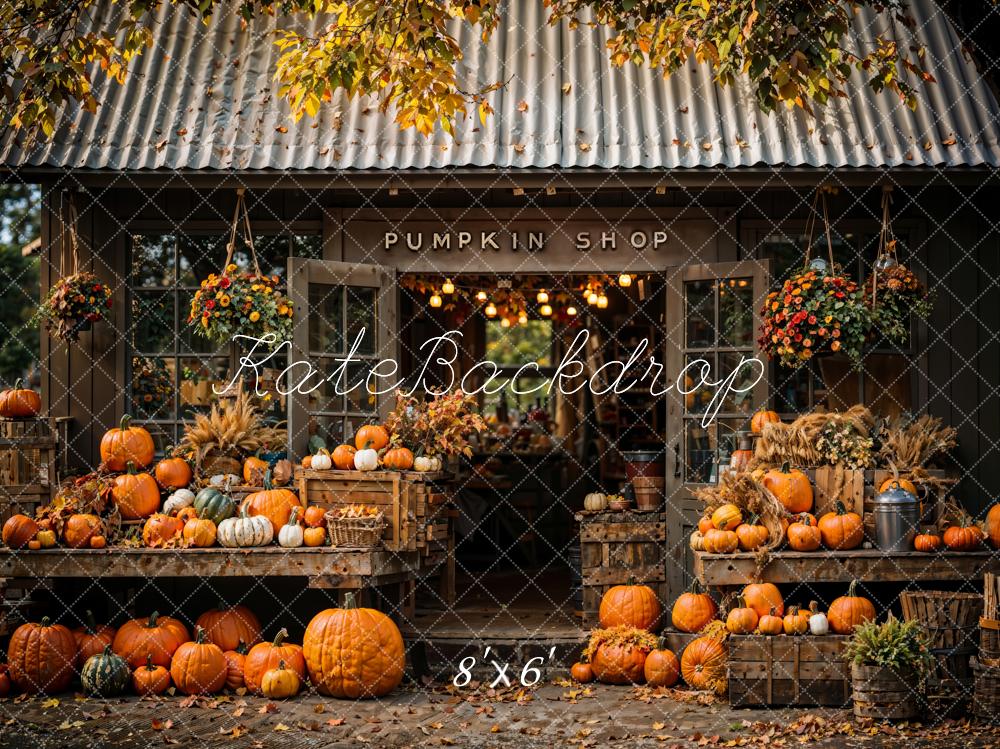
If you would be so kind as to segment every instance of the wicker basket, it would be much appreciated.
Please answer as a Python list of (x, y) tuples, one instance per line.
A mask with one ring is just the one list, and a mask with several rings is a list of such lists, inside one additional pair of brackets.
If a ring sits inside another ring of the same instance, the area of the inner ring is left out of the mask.
[(338, 510), (329, 510), (325, 514), (331, 547), (352, 547), (369, 548), (379, 545), (386, 524), (385, 515), (381, 511), (377, 515), (364, 517), (338, 517)]
[(981, 665), (988, 666), (1000, 666), (1000, 621), (980, 617), (980, 637), (979, 660)]
[(975, 686), (973, 702), (973, 713), (979, 718), (995, 723), (1000, 721), (1000, 667), (983, 665), (973, 658), (972, 665), (975, 676)]

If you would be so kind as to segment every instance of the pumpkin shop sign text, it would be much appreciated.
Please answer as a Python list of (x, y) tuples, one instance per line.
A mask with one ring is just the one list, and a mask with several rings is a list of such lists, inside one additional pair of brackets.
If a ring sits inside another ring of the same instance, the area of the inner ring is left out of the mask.
[[(431, 231), (417, 230), (385, 231), (382, 240), (383, 249), (387, 252), (406, 250), (416, 253), (423, 252), (541, 252), (546, 248), (549, 237), (545, 231), (537, 230), (524, 231), (492, 229), (484, 230)], [(593, 250), (613, 251), (624, 245), (633, 250), (659, 250), (667, 244), (669, 236), (667, 230), (634, 228), (623, 231), (611, 230), (593, 231), (588, 229), (573, 231), (568, 235), (560, 235), (560, 241), (569, 240), (576, 251), (585, 252)]]
[[(572, 395), (587, 387), (595, 395), (620, 394), (636, 387), (648, 387), (654, 398), (674, 390), (680, 395), (712, 394), (702, 413), (702, 424), (708, 427), (726, 402), (751, 392), (765, 375), (765, 364), (755, 357), (743, 357), (730, 372), (714, 374), (712, 364), (704, 359), (690, 360), (674, 378), (669, 377), (663, 364), (648, 352), (652, 350), (649, 339), (643, 338), (633, 346), (626, 359), (610, 359), (588, 376), (585, 353), (591, 335), (588, 329), (580, 329), (555, 368), (543, 373), (536, 360), (525, 362), (512, 374), (491, 360), (481, 360), (461, 373), (456, 367), (461, 351), (459, 344), (463, 334), (456, 329), (428, 339), (418, 348), (424, 357), (414, 373), (402, 376), (397, 360), (389, 358), (368, 362), (358, 355), (367, 330), (361, 328), (346, 355), (330, 360), (335, 364), (331, 372), (318, 369), (308, 360), (290, 360), (276, 378), (275, 389), (282, 395), (307, 395), (329, 383), (337, 395), (345, 395), (357, 390), (376, 396), (401, 391), (410, 396), (422, 389), (427, 394), (458, 388), (469, 394), (496, 394), (505, 388), (518, 395), (551, 395), (555, 388), (564, 395)], [(274, 367), (273, 361), (279, 352), (292, 350), (291, 341), (277, 341), (274, 333), (259, 337), (235, 335), (234, 340), (249, 351), (238, 359), (239, 366), (225, 388), (214, 388), (218, 396), (227, 393), (249, 374), (255, 382), (261, 381), (264, 368)], [(437, 378), (428, 376), (431, 366), (437, 370)]]

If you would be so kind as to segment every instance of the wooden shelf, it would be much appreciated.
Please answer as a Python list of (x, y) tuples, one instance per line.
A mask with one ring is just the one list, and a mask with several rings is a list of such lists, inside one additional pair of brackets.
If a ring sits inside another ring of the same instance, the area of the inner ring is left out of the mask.
[[(774, 552), (760, 573), (760, 580), (776, 583), (801, 583), (849, 582), (855, 579), (867, 582), (890, 582), (968, 580), (980, 578), (987, 572), (1000, 572), (1000, 555), (991, 551), (969, 552), (946, 552), (935, 554), (912, 552), (889, 554), (873, 549), (836, 552), (804, 552), (784, 551)], [(735, 586), (747, 584), (757, 574), (757, 556), (753, 553), (717, 554), (694, 552), (693, 572), (702, 584), (708, 586)]]

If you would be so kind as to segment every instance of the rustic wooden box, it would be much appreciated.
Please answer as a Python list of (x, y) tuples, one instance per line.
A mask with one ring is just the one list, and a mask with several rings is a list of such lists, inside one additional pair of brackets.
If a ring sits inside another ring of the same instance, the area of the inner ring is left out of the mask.
[(51, 501), (53, 488), (57, 483), (57, 453), (58, 439), (54, 420), (47, 418), (26, 419), (0, 419), (0, 525), (13, 514), (21, 513), (33, 516), (37, 506)]
[(580, 525), (581, 569), (583, 596), (583, 620), (586, 627), (597, 626), (601, 598), (607, 590), (615, 585), (627, 583), (631, 577), (656, 591), (665, 612), (669, 609), (666, 570), (666, 525), (664, 513), (626, 511), (591, 514), (580, 513), (576, 517)]
[(788, 636), (734, 635), (729, 638), (729, 696), (732, 707), (782, 706), (787, 705), (803, 706), (808, 705), (841, 707), (851, 702), (851, 684), (850, 667), (842, 658), (842, 649), (849, 637), (840, 635), (806, 636)]

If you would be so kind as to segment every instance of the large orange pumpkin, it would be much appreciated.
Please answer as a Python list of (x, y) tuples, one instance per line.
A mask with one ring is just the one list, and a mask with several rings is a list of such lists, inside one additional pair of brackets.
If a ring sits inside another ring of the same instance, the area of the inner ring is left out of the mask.
[(355, 436), (355, 445), (359, 450), (367, 448), (379, 451), (386, 447), (389, 441), (389, 435), (386, 429), (380, 425), (365, 425), (358, 430)]
[(161, 548), (168, 542), (176, 538), (182, 533), (184, 526), (184, 521), (180, 518), (159, 513), (155, 513), (146, 520), (143, 527), (142, 536), (144, 546), (152, 548)]
[(942, 536), (945, 547), (952, 551), (971, 551), (979, 549), (984, 539), (984, 532), (966, 516), (959, 517), (958, 523), (947, 527)]
[(830, 629), (833, 633), (845, 635), (852, 634), (857, 626), (865, 622), (875, 620), (876, 612), (874, 605), (869, 599), (856, 595), (857, 580), (850, 583), (846, 596), (839, 597), (833, 601), (828, 612), (828, 617)]
[(652, 632), (658, 624), (662, 611), (660, 603), (654, 591), (647, 586), (635, 584), (631, 579), (628, 584), (613, 586), (603, 596), (598, 610), (601, 628), (609, 628), (621, 625), (625, 625)]
[(344, 608), (325, 610), (316, 615), (307, 626), (303, 642), (305, 658), (312, 683), (321, 694), (342, 698), (379, 697), (389, 693), (398, 686), (402, 679), (405, 666), (405, 653), (401, 634), (392, 620), (377, 610), (366, 608), (355, 608), (353, 594), (347, 593)]
[(24, 549), (36, 536), (39, 530), (38, 524), (31, 518), (23, 514), (14, 514), (4, 523), (1, 536), (4, 545), (12, 549)]
[(992, 506), (986, 515), (985, 526), (987, 537), (994, 548), (1000, 548), (1000, 502)]
[(92, 539), (101, 535), (101, 531), (103, 527), (101, 519), (97, 515), (78, 513), (70, 516), (66, 521), (63, 528), (63, 540), (70, 548), (89, 548)]
[(196, 619), (196, 626), (205, 630), (207, 640), (217, 645), (224, 651), (234, 651), (242, 643), (249, 647), (261, 642), (261, 626), (258, 618), (247, 606), (239, 605), (228, 607), (220, 602), (219, 607), (205, 612)]
[(149, 465), (153, 460), (155, 448), (152, 436), (145, 428), (130, 426), (130, 415), (124, 415), (119, 427), (108, 430), (102, 438), (100, 445), (100, 457), (110, 471), (124, 471), (130, 462), (141, 468)]
[(645, 677), (644, 668), (648, 650), (635, 644), (623, 643), (605, 643), (600, 644), (591, 655), (591, 665), (594, 676), (598, 681), (608, 684), (641, 684)]
[(694, 689), (720, 692), (726, 687), (726, 663), (727, 657), (725, 645), (721, 639), (711, 636), (704, 636), (691, 641), (683, 651), (681, 659), (681, 672), (684, 679)]
[(332, 462), (334, 467), (340, 470), (352, 470), (354, 467), (354, 457), (357, 450), (355, 447), (347, 444), (341, 444), (335, 448), (331, 456)]
[(283, 661), (286, 667), (296, 672), (302, 680), (306, 676), (306, 662), (302, 646), (292, 643), (285, 642), (287, 635), (287, 630), (281, 629), (272, 642), (261, 642), (253, 646), (247, 654), (244, 665), (244, 678), (246, 686), (251, 692), (259, 693), (263, 677), (266, 672), (277, 667)]
[(98, 625), (91, 610), (86, 610), (85, 625), (74, 629), (73, 633), (77, 646), (78, 655), (77, 660), (77, 666), (82, 667), (89, 657), (103, 653), (106, 647), (112, 644), (117, 630), (111, 625)]
[(210, 694), (220, 691), (226, 683), (227, 671), (227, 662), (221, 649), (216, 645), (205, 640), (204, 630), (197, 629), (195, 641), (185, 642), (178, 647), (171, 660), (170, 670), (171, 678), (177, 690), (187, 695)]
[(38, 623), (26, 623), (18, 627), (11, 636), (8, 647), (7, 662), (10, 678), (19, 689), (28, 694), (51, 694), (64, 691), (69, 685), (73, 675), (77, 656), (76, 641), (68, 628), (59, 624), (54, 624), (46, 617)]
[(162, 488), (185, 488), (190, 484), (193, 477), (192, 470), (187, 461), (179, 457), (166, 457), (157, 463), (154, 473), (155, 479)]
[(764, 425), (768, 423), (776, 423), (780, 422), (780, 417), (775, 411), (769, 410), (759, 410), (751, 416), (750, 428), (752, 433), (756, 435), (762, 434)]
[(248, 495), (244, 500), (241, 506), (248, 516), (263, 515), (271, 521), (275, 534), (287, 523), (293, 508), (298, 506), (301, 510), (301, 505), (295, 493), (288, 489), (272, 487), (270, 476), (270, 472), (266, 472), (264, 478), (264, 490)]
[(718, 610), (714, 601), (708, 593), (701, 591), (696, 579), (690, 590), (680, 595), (673, 605), (671, 615), (673, 626), (681, 632), (692, 633), (701, 631), (704, 627), (716, 617)]
[(0, 417), (7, 418), (23, 418), (36, 416), (41, 411), (41, 402), (40, 395), (35, 391), (21, 387), (22, 379), (17, 379), (12, 388), (0, 392)]
[(784, 606), (783, 599), (779, 590), (773, 583), (750, 583), (743, 589), (742, 596), (747, 606), (753, 609), (759, 617), (773, 613), (779, 617), (784, 614)]
[(811, 511), (813, 506), (813, 489), (807, 476), (797, 469), (790, 469), (789, 464), (785, 462), (780, 469), (773, 469), (766, 472), (763, 479), (763, 485), (775, 495), (788, 512), (793, 514)]
[(133, 669), (137, 668), (147, 663), (147, 656), (151, 656), (154, 664), (166, 667), (170, 666), (172, 656), (181, 644), (190, 641), (187, 628), (178, 620), (171, 617), (161, 616), (156, 611), (147, 618), (135, 619), (125, 623), (117, 632), (112, 645), (113, 651), (126, 660)]
[(680, 675), (680, 663), (674, 652), (668, 649), (665, 638), (660, 638), (658, 648), (649, 652), (644, 663), (644, 675), (647, 685), (654, 687), (672, 687), (678, 682)]
[(160, 491), (154, 478), (149, 473), (136, 473), (134, 464), (130, 462), (128, 466), (128, 472), (115, 478), (111, 492), (113, 501), (118, 508), (122, 518), (128, 520), (136, 520), (149, 517), (160, 508)]
[(386, 451), (382, 459), (383, 466), (390, 470), (406, 471), (412, 469), (414, 462), (414, 455), (412, 451), (405, 447), (396, 447)]
[(836, 501), (835, 511), (823, 515), (818, 524), (821, 533), (824, 546), (829, 549), (838, 550), (847, 550), (856, 548), (861, 545), (864, 539), (864, 529), (862, 518), (856, 512), (848, 512), (842, 502)]
[(789, 547), (795, 551), (806, 552), (813, 551), (819, 548), (822, 542), (822, 534), (819, 528), (812, 520), (812, 516), (807, 513), (801, 513), (797, 521), (790, 524), (786, 532)]

